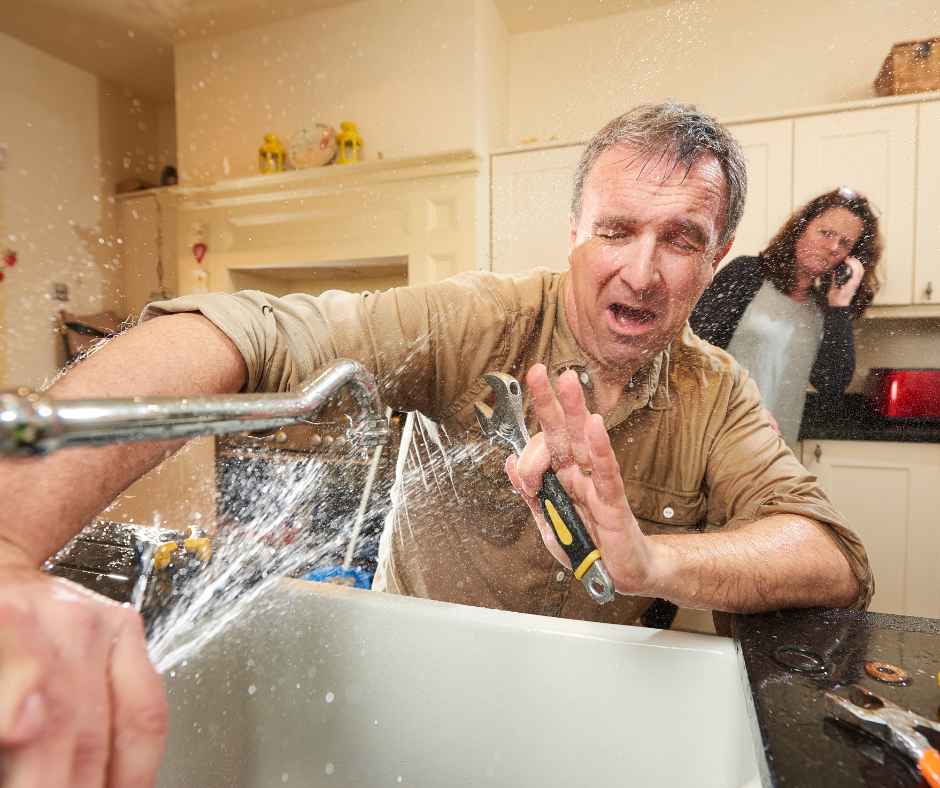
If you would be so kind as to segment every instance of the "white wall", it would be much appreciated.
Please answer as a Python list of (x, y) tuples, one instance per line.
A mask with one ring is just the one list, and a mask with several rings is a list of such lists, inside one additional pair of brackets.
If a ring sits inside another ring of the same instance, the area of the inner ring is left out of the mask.
[(365, 0), (241, 32), (176, 46), (176, 84), (180, 178), (186, 183), (257, 174), (257, 151), (265, 132), (276, 132), (286, 144), (295, 131), (321, 121), (337, 126), (342, 119), (356, 122), (364, 139), (364, 159), (375, 159), (380, 151), (388, 158), (473, 147), (477, 131), (474, 109), (474, 4), (455, 0), (403, 0), (393, 5), (386, 0)]
[(56, 337), (53, 332), (55, 305), (48, 296), (52, 281), (66, 281), (72, 292), (72, 305), (83, 310), (98, 311), (106, 306), (108, 256), (98, 243), (103, 200), (108, 198), (101, 191), (98, 126), (98, 79), (0, 33), (0, 104), (0, 141), (9, 147), (7, 170), (3, 174), (4, 215), (11, 246), (18, 252), (19, 262), (0, 285), (5, 291), (5, 313), (2, 322), (7, 335), (7, 382), (36, 386), (54, 371), (56, 363)]
[(155, 180), (159, 177), (155, 152), (158, 116), (153, 108), (122, 89), (0, 33), (0, 142), (8, 145), (8, 164), (0, 179), (4, 226), (0, 231), (19, 256), (18, 266), (6, 272), (0, 326), (6, 341), (5, 383), (38, 386), (55, 373), (59, 360), (59, 338), (54, 332), (54, 317), (61, 304), (50, 299), (52, 282), (63, 282), (69, 286), (70, 300), (65, 306), (72, 312), (90, 313), (110, 309), (123, 312), (123, 276), (115, 235), (113, 184), (131, 173)]
[(511, 38), (495, 5), (492, 0), (475, 0), (475, 41), (474, 45), (476, 122), (477, 126), (477, 150), (484, 151), (505, 146), (508, 141), (509, 111), (509, 75)]
[(791, 0), (787, 3), (735, 2), (728, 0), (668, 0), (622, 14), (511, 37), (510, 144), (526, 139), (578, 141), (589, 136), (612, 117), (638, 103), (674, 98), (695, 103), (723, 120), (871, 97), (872, 83), (893, 43), (940, 34), (940, 4), (935, 0)]
[(178, 162), (177, 149), (177, 124), (175, 104), (162, 104), (157, 109), (157, 157), (161, 167), (168, 165), (176, 167)]
[(903, 367), (918, 368), (925, 367), (940, 368), (940, 319), (864, 319), (856, 324), (855, 338), (856, 348), (856, 372), (850, 387), (851, 391), (861, 391), (870, 367)]

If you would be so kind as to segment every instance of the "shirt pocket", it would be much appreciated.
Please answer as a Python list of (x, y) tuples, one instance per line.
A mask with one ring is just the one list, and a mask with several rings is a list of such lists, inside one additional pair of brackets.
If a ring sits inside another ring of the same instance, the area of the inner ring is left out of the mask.
[(705, 530), (707, 514), (707, 499), (701, 491), (687, 492), (653, 486), (637, 480), (625, 480), (624, 484), (627, 500), (643, 532), (647, 534), (663, 534), (683, 532), (696, 532)]

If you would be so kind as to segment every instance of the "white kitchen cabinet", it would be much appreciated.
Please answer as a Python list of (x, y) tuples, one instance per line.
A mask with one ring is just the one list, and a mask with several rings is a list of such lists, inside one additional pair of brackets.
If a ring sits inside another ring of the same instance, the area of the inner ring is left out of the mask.
[(583, 144), (553, 148), (497, 154), (491, 158), (492, 174), (491, 188), (492, 208), (491, 241), (493, 271), (501, 273), (522, 273), (539, 266), (559, 271), (567, 269), (567, 255), (570, 226), (569, 218), (574, 172), (583, 150)]
[(161, 192), (150, 191), (119, 196), (117, 215), (118, 230), (121, 241), (121, 256), (124, 275), (124, 292), (127, 314), (136, 317), (147, 303), (175, 293), (177, 283), (175, 248), (175, 212), (168, 199)]
[[(744, 216), (726, 261), (743, 254), (752, 255), (762, 250), (792, 211), (816, 195), (843, 185), (867, 195), (880, 215), (885, 251), (882, 260), (882, 287), (874, 302), (884, 316), (932, 316), (940, 301), (940, 159), (940, 101), (912, 100), (887, 99), (882, 107), (869, 102), (842, 110), (795, 112), (785, 117), (728, 124), (743, 146), (748, 163), (749, 192)], [(494, 154), (491, 158), (491, 246), (493, 271), (514, 273), (541, 266), (563, 271), (567, 264), (568, 215), (574, 169), (585, 146), (571, 145)]]
[(876, 590), (871, 609), (880, 612), (940, 618), (940, 587), (937, 582), (937, 568), (940, 562), (940, 444), (814, 440), (803, 440), (803, 463), (818, 478), (822, 487), (862, 540), (868, 552), (875, 578)]
[(919, 304), (940, 304), (940, 102), (930, 102), (919, 105), (918, 132), (917, 201), (914, 294), (913, 302)]
[(768, 242), (782, 225), (792, 211), (793, 201), (792, 195), (793, 119), (785, 119), (756, 123), (732, 124), (728, 127), (740, 143), (747, 160), (748, 190), (745, 211), (736, 233), (735, 241), (724, 262), (728, 262), (741, 255), (755, 255), (765, 248)]
[[(917, 141), (917, 105), (906, 104), (870, 109), (828, 113), (799, 118), (794, 121), (793, 196), (795, 207), (819, 194), (844, 185), (866, 195), (880, 213), (885, 252), (882, 261), (884, 282), (874, 304), (910, 305), (913, 301), (915, 168)], [(937, 147), (937, 140), (922, 140), (922, 147)]]

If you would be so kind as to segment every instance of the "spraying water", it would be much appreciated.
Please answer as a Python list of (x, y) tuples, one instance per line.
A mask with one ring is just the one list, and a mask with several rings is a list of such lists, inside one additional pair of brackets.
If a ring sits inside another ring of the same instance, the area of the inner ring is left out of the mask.
[[(394, 506), (405, 527), (410, 528), (409, 510), (422, 504), (428, 491), (436, 498), (460, 499), (453, 468), (460, 464), (476, 465), (483, 455), (494, 450), (485, 442), (452, 440), (444, 429), (420, 413), (410, 412), (404, 422), (391, 497), (372, 493), (382, 453), (379, 449), (367, 454), (353, 434), (344, 454), (329, 461), (314, 454), (295, 454), (272, 463), (268, 455), (240, 458), (226, 488), (220, 489), (222, 507), (230, 516), (217, 525), (212, 537), (212, 560), (174, 577), (172, 593), (149, 625), (149, 651), (153, 664), (163, 673), (200, 649), (257, 600), (281, 577), (299, 576), (318, 568), (341, 565), (347, 569), (352, 565), (357, 547), (374, 551), (375, 536), (362, 534), (364, 522), (384, 518)], [(386, 390), (408, 372), (409, 365), (424, 348), (425, 337), (379, 384)], [(139, 606), (148, 583), (158, 582), (152, 572), (153, 550), (141, 550), (145, 563), (133, 602)], [(338, 516), (331, 513), (338, 497), (352, 494), (360, 495), (358, 507)], [(365, 457), (370, 459), (363, 484), (362, 474), (336, 472), (360, 467)], [(138, 538), (148, 539), (142, 528)]]

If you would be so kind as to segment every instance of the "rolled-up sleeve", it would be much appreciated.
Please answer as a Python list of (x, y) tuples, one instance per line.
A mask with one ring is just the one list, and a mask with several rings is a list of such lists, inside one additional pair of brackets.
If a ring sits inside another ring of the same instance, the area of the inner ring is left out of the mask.
[(730, 387), (721, 418), (715, 418), (707, 466), (707, 482), (709, 489), (709, 522), (724, 523), (726, 528), (734, 528), (772, 515), (789, 514), (802, 516), (821, 524), (833, 542), (846, 558), (859, 586), (859, 595), (852, 607), (866, 608), (874, 591), (874, 581), (864, 545), (819, 486), (816, 478), (805, 469), (770, 426), (763, 415), (757, 388), (744, 371), (739, 369)]
[(337, 358), (352, 358), (366, 366), (375, 377), (386, 403), (396, 408), (422, 411), (433, 418), (467, 387), (468, 377), (475, 376), (504, 343), (508, 317), (504, 298), (484, 280), (465, 276), (428, 286), (397, 288), (377, 293), (330, 291), (318, 296), (299, 294), (277, 297), (257, 291), (189, 296), (149, 304), (141, 315), (141, 322), (164, 315), (189, 312), (202, 314), (232, 341), (243, 357), (248, 371), (245, 391), (285, 391), (291, 389)]

